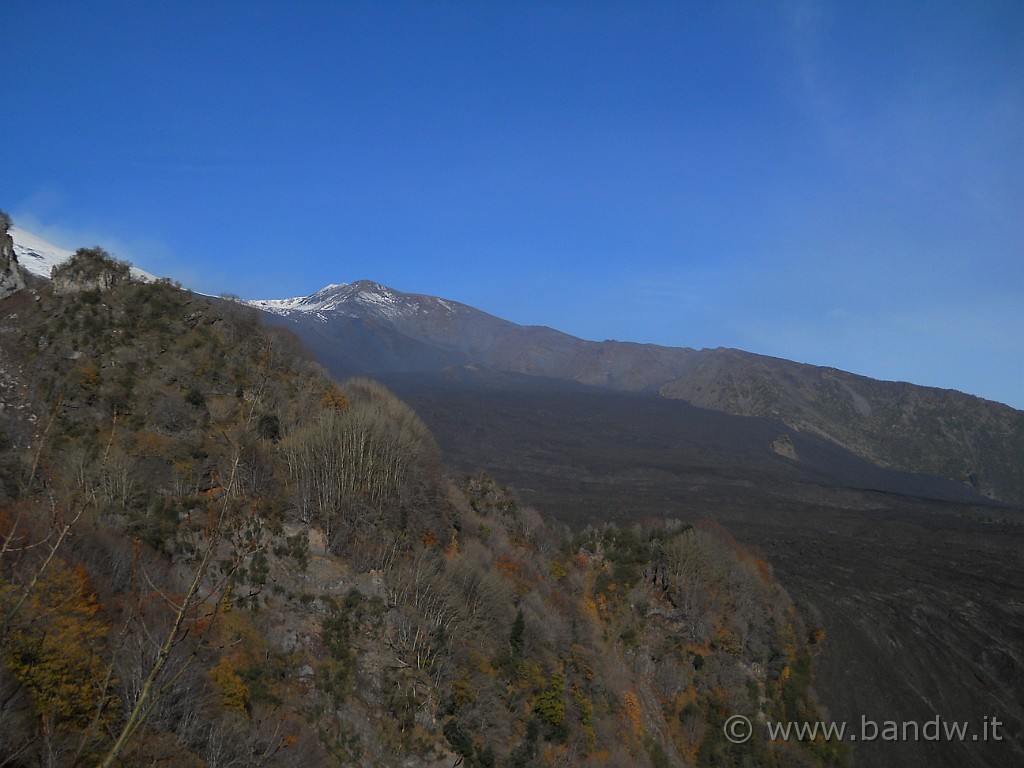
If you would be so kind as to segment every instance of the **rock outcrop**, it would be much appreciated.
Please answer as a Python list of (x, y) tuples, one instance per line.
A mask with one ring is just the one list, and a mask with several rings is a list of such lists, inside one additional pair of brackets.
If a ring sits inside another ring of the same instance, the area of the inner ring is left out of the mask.
[(770, 444), (772, 451), (779, 455), (792, 460), (797, 460), (798, 458), (794, 444), (792, 440), (788, 434), (782, 434)]
[(9, 232), (10, 218), (0, 211), (0, 300), (26, 287), (25, 280), (14, 250), (14, 242)]
[(57, 296), (94, 290), (104, 292), (130, 280), (130, 268), (128, 264), (115, 260), (99, 247), (89, 249), (79, 249), (69, 261), (53, 268), (51, 275), (53, 290)]

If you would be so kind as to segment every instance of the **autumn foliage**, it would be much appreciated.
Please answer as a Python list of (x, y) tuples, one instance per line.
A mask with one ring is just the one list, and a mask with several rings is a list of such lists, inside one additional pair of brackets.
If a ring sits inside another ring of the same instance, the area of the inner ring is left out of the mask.
[(843, 753), (797, 744), (770, 747), (761, 739), (727, 749), (720, 732), (724, 712), (788, 719), (816, 717), (809, 657), (825, 636), (806, 627), (764, 562), (744, 551), (719, 526), (648, 519), (643, 525), (568, 530), (518, 502), (513, 492), (485, 474), (447, 478), (434, 440), (415, 412), (374, 381), (331, 382), (287, 335), (261, 326), (253, 312), (235, 302), (202, 300), (166, 283), (125, 284), (56, 297), (44, 289), (38, 301), (1, 311), (0, 356), (24, 377), (24, 408), (4, 410), (0, 423), (0, 765), (381, 766), (456, 763), (471, 768), (546, 766), (842, 765)]

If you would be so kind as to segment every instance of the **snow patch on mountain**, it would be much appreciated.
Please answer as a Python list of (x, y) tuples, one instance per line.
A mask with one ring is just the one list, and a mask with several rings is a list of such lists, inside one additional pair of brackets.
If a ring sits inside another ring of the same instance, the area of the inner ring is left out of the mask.
[(21, 267), (26, 271), (37, 276), (49, 279), (52, 268), (67, 261), (73, 256), (73, 252), (54, 245), (16, 226), (11, 226), (9, 231), (14, 243), (14, 249)]
[(363, 280), (350, 284), (332, 284), (309, 296), (269, 300), (252, 300), (246, 303), (259, 309), (281, 315), (306, 314), (326, 322), (330, 313), (356, 317), (369, 313), (391, 319), (402, 316), (411, 316), (440, 308), (449, 313), (457, 311), (459, 305), (438, 298), (400, 292), (375, 282)]
[(262, 310), (285, 316), (295, 313), (306, 313), (313, 314), (319, 317), (323, 311), (338, 311), (348, 298), (352, 287), (348, 284), (331, 284), (309, 296), (268, 300), (252, 300), (246, 303)]
[[(52, 244), (33, 234), (16, 226), (10, 226), (9, 231), (14, 243), (14, 250), (20, 265), (26, 272), (49, 280), (53, 268), (71, 259), (74, 252)], [(131, 274), (134, 279), (143, 282), (154, 282), (157, 278), (153, 275), (132, 265)]]

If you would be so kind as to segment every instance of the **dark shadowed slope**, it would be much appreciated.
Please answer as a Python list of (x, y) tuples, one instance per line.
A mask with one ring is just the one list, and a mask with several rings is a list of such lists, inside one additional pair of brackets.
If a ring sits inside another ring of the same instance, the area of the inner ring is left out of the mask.
[(874, 742), (855, 746), (857, 766), (1018, 766), (1024, 759), (1024, 594), (1019, 575), (1024, 567), (1024, 516), (1020, 509), (991, 503), (963, 484), (881, 469), (826, 440), (791, 430), (775, 420), (736, 417), (650, 396), (603, 391), (533, 378), (453, 370), (442, 376), (390, 375), (387, 382), (424, 416), (453, 466), (469, 471), (482, 467), (516, 487), (525, 500), (578, 525), (663, 515), (687, 520), (714, 517), (746, 544), (760, 549), (810, 622), (827, 632), (816, 661), (822, 695), (834, 718), (860, 726), (860, 718), (925, 722), (937, 715), (980, 726), (986, 716), (1004, 721), (1005, 742), (959, 743)]
[(309, 297), (253, 303), (296, 332), (335, 376), (396, 372), (435, 372), (457, 365), (557, 379), (627, 392), (658, 392), (662, 396), (737, 415), (774, 418), (801, 432), (817, 434), (879, 465), (903, 471), (933, 475), (968, 484), (990, 498), (1024, 503), (1024, 412), (958, 392), (876, 380), (840, 371), (728, 349), (698, 350), (614, 341), (588, 342), (546, 327), (520, 326), (459, 303), (430, 296), (400, 292), (367, 280), (352, 284), (330, 286)]
[(721, 348), (704, 357), (686, 376), (663, 385), (661, 395), (685, 400), (694, 404), (739, 415), (775, 417), (799, 429), (820, 434), (881, 465), (966, 481), (989, 497), (1024, 502), (1024, 412), (955, 391), (873, 379), (833, 369), (813, 366)]

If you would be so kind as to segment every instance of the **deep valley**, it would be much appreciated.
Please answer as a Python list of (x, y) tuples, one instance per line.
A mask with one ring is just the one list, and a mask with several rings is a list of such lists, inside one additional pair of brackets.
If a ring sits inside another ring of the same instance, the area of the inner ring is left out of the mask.
[(1019, 578), (1024, 566), (1024, 514), (1019, 508), (991, 503), (960, 484), (881, 470), (826, 441), (792, 433), (798, 462), (775, 454), (770, 444), (787, 429), (777, 422), (732, 417), (654, 398), (515, 379), (451, 374), (442, 377), (395, 375), (383, 377), (428, 422), (452, 465), (467, 471), (483, 468), (514, 487), (524, 500), (577, 526), (613, 520), (624, 524), (652, 514), (690, 521), (711, 516), (744, 544), (762, 552), (811, 625), (819, 623), (827, 632), (816, 659), (822, 698), (835, 720), (859, 726), (862, 719), (926, 722), (937, 715), (981, 727), (986, 716), (1004, 721), (1004, 742), (873, 742), (856, 745), (853, 754), (857, 766), (1016, 766), (1024, 760), (1024, 599)]

